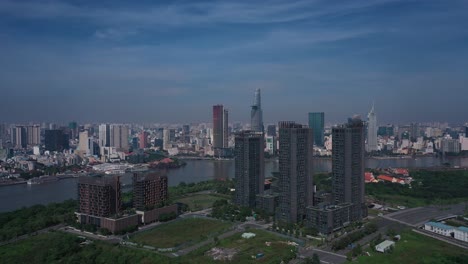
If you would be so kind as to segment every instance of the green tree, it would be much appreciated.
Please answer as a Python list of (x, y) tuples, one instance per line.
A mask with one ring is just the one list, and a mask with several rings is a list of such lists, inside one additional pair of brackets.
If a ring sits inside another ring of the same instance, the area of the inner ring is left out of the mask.
[(312, 262), (310, 263), (315, 264), (320, 264), (320, 259), (318, 255), (319, 254), (314, 253), (312, 257)]

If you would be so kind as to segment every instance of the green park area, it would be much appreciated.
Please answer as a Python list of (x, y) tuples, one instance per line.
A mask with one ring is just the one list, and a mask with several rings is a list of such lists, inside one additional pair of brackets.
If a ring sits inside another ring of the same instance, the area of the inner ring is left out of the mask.
[(226, 198), (222, 196), (206, 194), (197, 194), (175, 200), (174, 202), (177, 202), (187, 204), (190, 211), (197, 211), (205, 209), (212, 207), (214, 202), (218, 200), (225, 200)]
[[(224, 239), (222, 239), (211, 244), (200, 248), (185, 256), (186, 259), (190, 259), (190, 263), (222, 263), (226, 262), (233, 263), (282, 263), (282, 261), (287, 264), (289, 260), (295, 257), (295, 247), (287, 244), (288, 240), (266, 231), (252, 229), (254, 230), (247, 231), (255, 234), (255, 237), (247, 239), (242, 237), (242, 233), (238, 233)], [(221, 259), (218, 260), (214, 260), (215, 256)], [(256, 259), (257, 254), (262, 256)], [(231, 258), (229, 262), (229, 254)]]
[(359, 256), (356, 263), (365, 264), (377, 263), (384, 264), (403, 263), (407, 264), (428, 263), (439, 263), (452, 264), (465, 263), (468, 258), (468, 251), (441, 241), (425, 236), (409, 230), (401, 234), (401, 240), (396, 243), (394, 249), (391, 253), (380, 253), (373, 251), (368, 251), (372, 256)]
[(131, 240), (137, 243), (152, 246), (158, 248), (167, 248), (176, 247), (185, 244), (192, 244), (206, 239), (210, 236), (214, 236), (229, 228), (231, 223), (215, 220), (199, 218), (188, 218), (160, 225), (150, 230), (138, 233), (131, 237)]
[(414, 207), (430, 205), (437, 205), (450, 204), (468, 201), (468, 175), (468, 171), (429, 171), (422, 170), (418, 171), (411, 171), (410, 176), (414, 179), (410, 186), (393, 183), (383, 182), (366, 184), (366, 195), (374, 198), (386, 204), (395, 205), (403, 205), (409, 207)]

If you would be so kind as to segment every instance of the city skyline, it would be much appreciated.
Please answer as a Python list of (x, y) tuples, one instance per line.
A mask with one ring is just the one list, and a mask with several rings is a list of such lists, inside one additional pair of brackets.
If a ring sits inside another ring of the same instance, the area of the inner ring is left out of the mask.
[[(465, 100), (467, 78), (463, 71), (467, 65), (468, 52), (465, 10), (468, 4), (463, 1), (413, 1), (387, 0), (383, 1), (356, 1), (344, 3), (326, 1), (256, 2), (202, 2), (178, 1), (138, 4), (122, 1), (112, 3), (59, 1), (1, 1), (0, 6), (0, 52), (2, 69), (0, 87), (2, 98), (9, 98), (0, 105), (0, 111), (8, 113), (0, 122), (54, 121), (103, 122), (197, 122), (210, 120), (210, 105), (223, 104), (231, 110), (231, 120), (248, 121), (250, 104), (245, 98), (258, 88), (263, 90), (264, 123), (288, 120), (306, 121), (306, 112), (325, 111), (328, 121), (338, 123), (355, 113), (365, 116), (369, 103), (375, 100), (382, 123), (439, 121), (464, 122), (468, 119), (461, 109)], [(445, 96), (439, 96), (441, 90)]]

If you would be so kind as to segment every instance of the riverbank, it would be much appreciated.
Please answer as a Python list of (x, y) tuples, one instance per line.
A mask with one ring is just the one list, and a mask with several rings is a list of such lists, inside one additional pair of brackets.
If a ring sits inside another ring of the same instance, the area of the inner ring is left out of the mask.
[(26, 181), (1, 181), (0, 183), (0, 187), (6, 186), (17, 185), (21, 184), (25, 184), (28, 182)]

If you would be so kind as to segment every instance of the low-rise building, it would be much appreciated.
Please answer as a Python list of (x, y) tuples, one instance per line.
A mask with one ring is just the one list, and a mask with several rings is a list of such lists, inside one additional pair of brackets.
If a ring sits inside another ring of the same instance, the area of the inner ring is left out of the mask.
[(424, 225), (424, 229), (431, 232), (441, 235), (454, 238), (461, 241), (468, 242), (468, 228), (466, 227), (455, 227), (441, 223), (437, 222), (428, 222)]
[(388, 240), (386, 240), (375, 246), (375, 250), (378, 252), (384, 253), (390, 250), (395, 244), (395, 242)]
[(459, 227), (455, 229), (454, 236), (455, 239), (460, 240), (466, 242), (468, 242), (468, 228), (466, 227)]
[(440, 223), (436, 222), (429, 222), (425, 224), (424, 229), (431, 232), (445, 236), (454, 236), (454, 227)]
[(270, 214), (274, 214), (275, 211), (278, 204), (279, 195), (277, 194), (258, 194), (260, 195), (256, 195), (256, 208), (262, 210), (263, 210)]
[(328, 205), (321, 204), (317, 206), (307, 208), (307, 216), (306, 227), (315, 227), (321, 234), (325, 234), (327, 235), (349, 225), (352, 222), (351, 215), (352, 204)]

